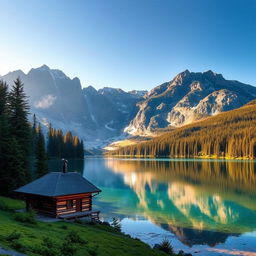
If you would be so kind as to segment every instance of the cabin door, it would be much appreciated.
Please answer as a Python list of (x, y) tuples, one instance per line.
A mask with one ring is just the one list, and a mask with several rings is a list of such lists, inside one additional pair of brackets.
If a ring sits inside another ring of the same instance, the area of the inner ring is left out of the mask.
[(78, 212), (82, 211), (82, 199), (76, 199), (76, 211)]

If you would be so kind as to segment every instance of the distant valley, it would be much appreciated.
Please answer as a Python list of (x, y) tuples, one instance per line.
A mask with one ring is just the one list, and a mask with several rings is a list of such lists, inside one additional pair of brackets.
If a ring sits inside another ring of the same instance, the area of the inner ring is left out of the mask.
[(90, 149), (100, 149), (112, 142), (134, 136), (151, 136), (161, 129), (179, 127), (210, 116), (226, 111), (238, 108), (256, 98), (256, 88), (250, 85), (224, 79), (222, 75), (211, 71), (194, 73), (187, 70), (177, 75), (170, 81), (157, 86), (150, 91), (134, 91), (126, 92), (121, 89), (107, 87), (97, 90), (92, 86), (83, 88), (78, 78), (71, 79), (60, 70), (52, 69), (44, 65), (39, 68), (32, 69), (26, 74), (20, 70), (8, 73), (0, 78), (10, 84), (19, 76), (25, 86), (26, 93), (29, 97), (31, 112), (36, 114), (41, 122), (46, 125), (50, 123), (56, 128), (60, 128), (64, 130), (70, 130), (84, 139), (86, 147)]

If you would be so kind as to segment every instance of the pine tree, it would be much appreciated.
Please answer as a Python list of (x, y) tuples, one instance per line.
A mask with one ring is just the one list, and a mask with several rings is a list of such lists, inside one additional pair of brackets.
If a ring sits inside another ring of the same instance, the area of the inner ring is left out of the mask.
[(48, 157), (54, 157), (53, 153), (54, 147), (53, 143), (55, 142), (53, 142), (54, 138), (53, 129), (51, 123), (50, 123), (48, 128), (48, 132), (47, 136), (48, 140), (47, 147), (47, 151)]
[(12, 135), (10, 131), (9, 117), (8, 106), (8, 87), (6, 83), (0, 81), (0, 195), (11, 195), (14, 189), (20, 185), (25, 183), (24, 174), (22, 171), (20, 159), (21, 159), (19, 148), (17, 143), (15, 139)]
[(15, 138), (13, 137), (12, 137), (8, 146), (6, 150), (9, 153), (7, 159), (6, 157), (6, 161), (8, 161), (8, 167), (5, 178), (6, 180), (6, 188), (7, 194), (5, 195), (13, 195), (13, 191), (22, 185), (26, 184), (27, 182), (27, 171), (22, 167), (23, 162), (19, 160), (23, 157), (18, 144)]
[(35, 151), (35, 146), (37, 138), (37, 130), (36, 132), (37, 124), (37, 119), (35, 113), (33, 116), (33, 120), (31, 132), (31, 152), (32, 156), (34, 155)]
[(6, 187), (8, 184), (6, 180), (6, 176), (8, 175), (7, 171), (8, 165), (8, 157), (9, 153), (8, 150), (8, 146), (10, 142), (10, 128), (8, 122), (7, 108), (8, 88), (7, 84), (2, 81), (0, 81), (0, 194), (4, 195), (7, 191), (7, 187)]
[(83, 159), (84, 157), (84, 145), (83, 140), (81, 140), (78, 146), (78, 153), (77, 157)]
[(111, 225), (116, 231), (121, 232), (121, 227), (120, 220), (118, 220), (118, 219), (114, 217), (112, 221)]
[(10, 122), (11, 132), (15, 139), (17, 143), (20, 154), (16, 155), (20, 164), (20, 171), (17, 175), (21, 175), (25, 174), (25, 181), (22, 177), (21, 179), (18, 178), (16, 179), (22, 182), (16, 186), (21, 186), (30, 180), (29, 160), (28, 158), (30, 147), (30, 125), (28, 120), (29, 108), (28, 101), (24, 91), (24, 86), (19, 78), (14, 81), (14, 85), (11, 90), (9, 96), (9, 108)]
[(36, 164), (35, 162), (36, 172), (36, 178), (38, 178), (48, 173), (47, 158), (46, 152), (45, 149), (45, 143), (44, 136), (42, 132), (40, 124), (39, 125), (37, 131), (37, 138), (35, 148)]
[(63, 157), (67, 158), (71, 158), (74, 157), (74, 150), (75, 152), (73, 145), (73, 136), (71, 132), (72, 131), (68, 131), (64, 137), (64, 153)]

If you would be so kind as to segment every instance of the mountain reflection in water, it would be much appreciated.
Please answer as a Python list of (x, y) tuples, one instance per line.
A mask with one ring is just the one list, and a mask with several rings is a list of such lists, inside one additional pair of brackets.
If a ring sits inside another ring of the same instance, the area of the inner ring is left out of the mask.
[(100, 208), (102, 217), (109, 220), (116, 215), (121, 218), (128, 217), (135, 220), (139, 218), (145, 219), (174, 234), (184, 244), (191, 246), (195, 244), (206, 244), (211, 247), (219, 243), (224, 243), (230, 235), (237, 236), (246, 232), (256, 231), (256, 184), (255, 161), (217, 161), (212, 160), (160, 159), (156, 160), (152, 159), (92, 159), (85, 159), (84, 176), (102, 189), (101, 195), (95, 198), (95, 204)]

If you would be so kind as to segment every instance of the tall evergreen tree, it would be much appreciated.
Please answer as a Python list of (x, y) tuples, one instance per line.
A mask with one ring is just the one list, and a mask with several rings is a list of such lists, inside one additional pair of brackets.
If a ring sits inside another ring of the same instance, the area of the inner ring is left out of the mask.
[(40, 124), (39, 125), (37, 131), (37, 137), (35, 150), (36, 160), (35, 166), (36, 168), (36, 178), (38, 178), (48, 173), (47, 158), (46, 152), (45, 149), (45, 143), (44, 136), (42, 132)]
[(72, 131), (68, 131), (64, 137), (64, 145), (65, 143), (64, 150), (64, 157), (66, 158), (70, 158), (74, 157), (74, 150), (75, 152), (73, 145), (73, 136), (71, 132)]
[(22, 170), (19, 159), (21, 159), (19, 148), (17, 143), (15, 139), (12, 135), (10, 131), (9, 119), (8, 104), (8, 87), (6, 83), (0, 81), (0, 195), (11, 195), (14, 189), (20, 184), (25, 182), (24, 175), (22, 172)]
[(48, 129), (47, 140), (48, 138), (47, 149), (47, 153), (49, 157), (53, 157), (54, 145), (53, 146), (54, 141), (54, 137), (53, 130), (51, 123), (50, 122)]
[(29, 108), (27, 97), (24, 91), (24, 87), (20, 79), (18, 78), (14, 81), (14, 85), (11, 90), (9, 96), (9, 112), (10, 118), (11, 132), (15, 139), (17, 143), (20, 154), (17, 155), (20, 165), (21, 170), (17, 173), (21, 175), (25, 174), (25, 180), (21, 179), (16, 179), (22, 183), (18, 184), (17, 183), (17, 187), (23, 185), (30, 180), (29, 160), (28, 158), (30, 147), (30, 125), (28, 120)]
[(8, 190), (6, 186), (8, 181), (6, 180), (8, 164), (7, 160), (8, 158), (9, 153), (7, 149), (8, 149), (8, 145), (10, 142), (10, 131), (8, 121), (7, 108), (8, 88), (7, 84), (2, 81), (0, 81), (0, 193), (3, 194)]
[(37, 138), (37, 130), (36, 132), (37, 125), (37, 121), (35, 113), (33, 116), (33, 120), (31, 132), (31, 154), (34, 158), (35, 151), (35, 147)]

